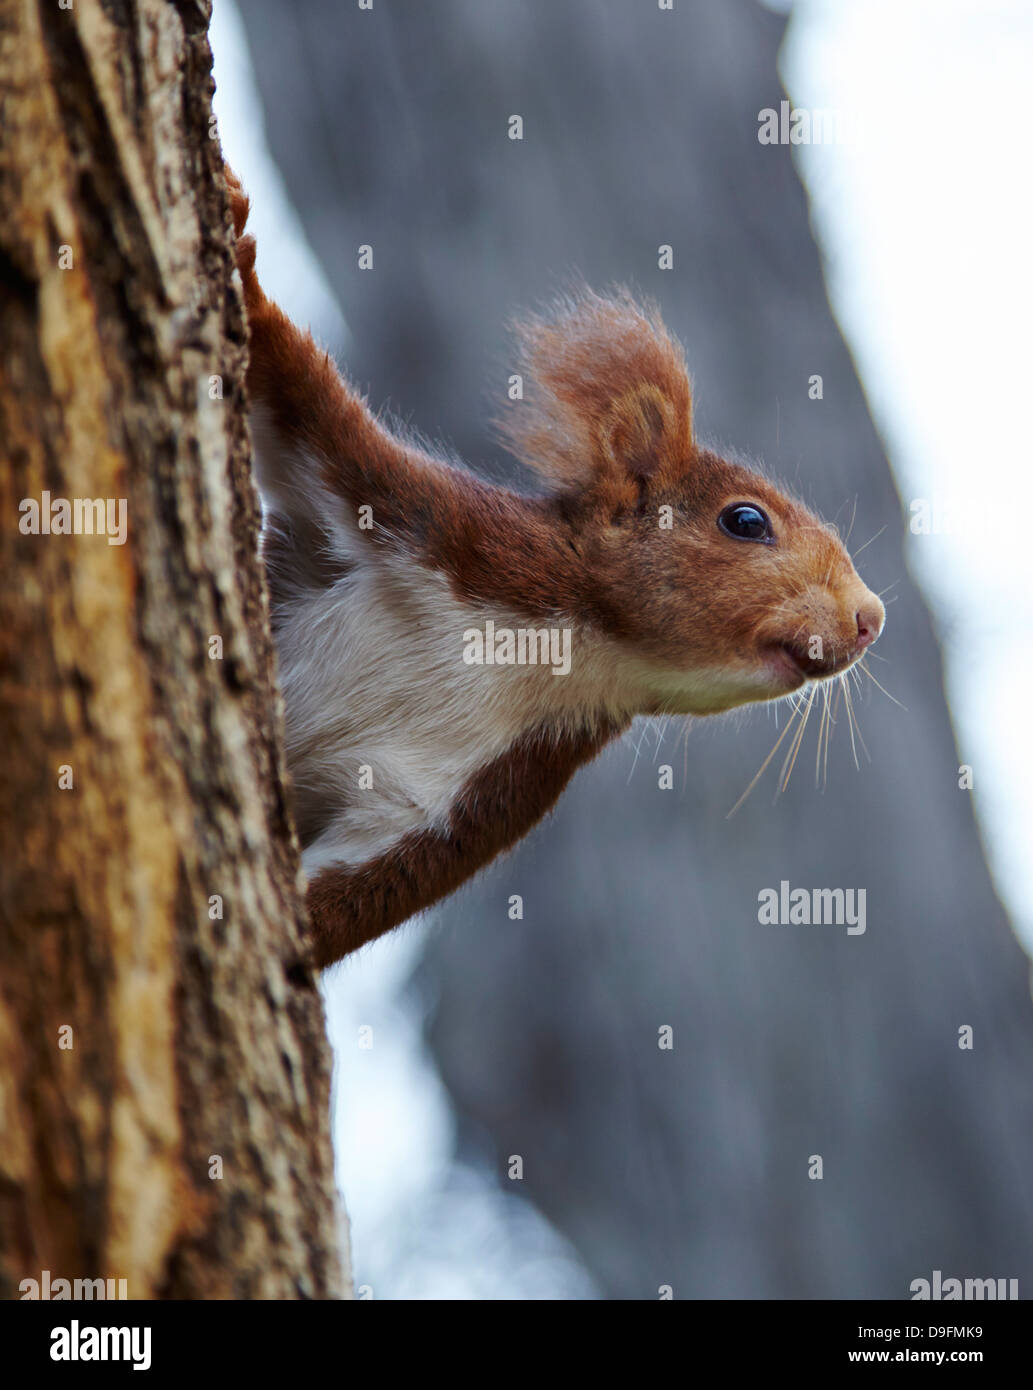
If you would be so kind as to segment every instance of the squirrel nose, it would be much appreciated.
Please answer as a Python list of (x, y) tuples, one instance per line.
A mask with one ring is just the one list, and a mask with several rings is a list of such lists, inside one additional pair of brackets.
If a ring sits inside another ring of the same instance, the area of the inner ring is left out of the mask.
[(861, 650), (875, 642), (880, 634), (883, 625), (885, 614), (884, 606), (875, 595), (870, 595), (869, 599), (856, 612), (857, 635), (856, 650)]

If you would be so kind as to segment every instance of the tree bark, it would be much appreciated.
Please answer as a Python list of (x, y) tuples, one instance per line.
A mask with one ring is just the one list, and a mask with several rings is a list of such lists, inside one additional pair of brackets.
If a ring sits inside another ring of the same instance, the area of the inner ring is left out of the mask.
[[(244, 410), (245, 318), (232, 267), (228, 211), (211, 111), (209, 4), (158, 0), (26, 4), (0, 0), (0, 90), (4, 135), (0, 195), (0, 306), (4, 335), (0, 406), (3, 447), (0, 618), (5, 844), (0, 863), (0, 1294), (15, 1297), (24, 1278), (127, 1278), (129, 1297), (335, 1297), (343, 1293), (329, 1127), (329, 1056), (299, 890), (297, 850), (285, 800), (281, 733)], [(45, 530), (49, 499), (126, 501), (127, 535), (25, 534), (33, 498)]]

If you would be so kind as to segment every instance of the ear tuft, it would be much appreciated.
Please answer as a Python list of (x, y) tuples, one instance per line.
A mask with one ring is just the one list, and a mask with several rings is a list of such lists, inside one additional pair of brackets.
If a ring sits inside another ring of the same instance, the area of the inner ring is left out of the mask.
[(586, 487), (603, 478), (644, 478), (680, 469), (692, 447), (691, 387), (681, 348), (667, 332), (654, 305), (640, 306), (625, 288), (605, 297), (588, 291), (561, 302), (551, 317), (534, 317), (517, 326), (523, 369), (530, 385), (525, 400), (513, 403), (500, 425), (507, 448), (559, 487)]

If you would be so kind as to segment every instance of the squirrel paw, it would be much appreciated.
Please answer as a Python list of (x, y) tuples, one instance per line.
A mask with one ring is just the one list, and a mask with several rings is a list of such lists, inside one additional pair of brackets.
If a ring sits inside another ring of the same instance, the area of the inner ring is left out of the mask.
[(255, 238), (249, 234), (245, 235), (244, 231), (249, 211), (250, 201), (239, 179), (228, 164), (223, 166), (233, 220), (235, 239), (235, 260), (243, 282), (246, 302), (249, 312), (261, 302), (262, 295), (255, 272), (256, 246)]

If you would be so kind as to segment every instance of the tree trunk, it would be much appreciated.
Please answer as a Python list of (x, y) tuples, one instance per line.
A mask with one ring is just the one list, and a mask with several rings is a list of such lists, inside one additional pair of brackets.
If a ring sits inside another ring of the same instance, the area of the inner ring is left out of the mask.
[[(4, 337), (0, 413), (3, 447), (0, 613), (5, 814), (11, 835), (0, 861), (0, 1293), (15, 1297), (25, 1277), (127, 1278), (129, 1297), (335, 1297), (342, 1293), (328, 1109), (329, 1057), (299, 891), (297, 850), (284, 798), (284, 763), (244, 412), (245, 318), (232, 270), (228, 213), (214, 128), (207, 3), (149, 1), (36, 5), (0, 0), (0, 59), (4, 160), (0, 193), (0, 295)], [(100, 499), (113, 534), (62, 534), (61, 498), (84, 527), (83, 499)], [(119, 544), (120, 499), (125, 499), (126, 543)]]

